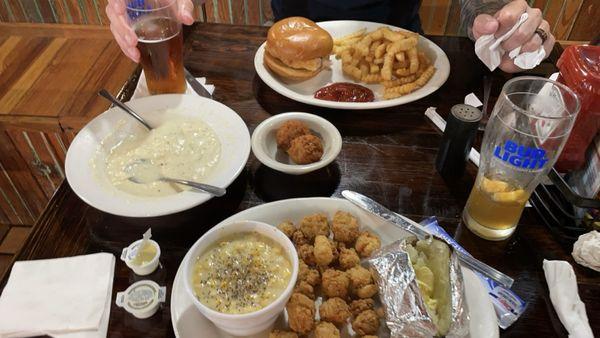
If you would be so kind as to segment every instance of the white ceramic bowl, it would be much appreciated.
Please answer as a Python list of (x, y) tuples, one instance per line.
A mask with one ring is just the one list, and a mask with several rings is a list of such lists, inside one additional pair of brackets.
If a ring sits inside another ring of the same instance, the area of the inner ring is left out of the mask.
[[(296, 249), (288, 237), (274, 226), (265, 223), (252, 221), (240, 221), (215, 227), (203, 235), (191, 248), (186, 256), (186, 260), (182, 263), (184, 267), (184, 281), (188, 296), (192, 298), (195, 306), (200, 312), (222, 330), (236, 336), (245, 336), (255, 334), (271, 327), (283, 310), (292, 293), (298, 274), (298, 259)], [(243, 314), (226, 314), (210, 309), (199, 301), (194, 293), (192, 285), (192, 278), (195, 260), (209, 247), (217, 242), (222, 238), (235, 233), (246, 232), (255, 231), (273, 240), (284, 248), (292, 265), (292, 274), (288, 285), (282, 294), (266, 307), (254, 312)]]
[[(261, 163), (275, 170), (285, 173), (295, 175), (305, 174), (324, 167), (331, 163), (338, 155), (341, 150), (342, 144), (342, 139), (341, 135), (335, 126), (325, 119), (316, 115), (300, 112), (289, 112), (276, 115), (269, 118), (264, 121), (257, 126), (252, 135), (252, 151)], [(300, 165), (293, 163), (286, 153), (277, 147), (276, 136), (276, 131), (284, 122), (289, 120), (299, 120), (305, 123), (311, 131), (321, 138), (323, 144), (324, 152), (322, 158), (318, 161), (314, 163), (304, 165)]]
[[(191, 208), (209, 200), (212, 196), (206, 193), (194, 191), (185, 191), (171, 195), (159, 197), (145, 197), (132, 195), (117, 189), (110, 182), (105, 172), (106, 158), (113, 146), (132, 133), (146, 133), (145, 129), (129, 115), (117, 108), (111, 108), (88, 123), (77, 135), (71, 144), (67, 153), (65, 166), (67, 179), (71, 187), (80, 198), (90, 205), (107, 213), (131, 217), (150, 217), (170, 214)], [(218, 102), (194, 95), (169, 94), (152, 96), (136, 99), (126, 103), (152, 125), (157, 126), (169, 118), (175, 116), (201, 119), (214, 130), (221, 143), (221, 158), (211, 174), (202, 182), (224, 188), (230, 185), (245, 167), (250, 151), (250, 136), (246, 124), (232, 109)], [(166, 114), (160, 113), (166, 109), (174, 109), (174, 114)]]

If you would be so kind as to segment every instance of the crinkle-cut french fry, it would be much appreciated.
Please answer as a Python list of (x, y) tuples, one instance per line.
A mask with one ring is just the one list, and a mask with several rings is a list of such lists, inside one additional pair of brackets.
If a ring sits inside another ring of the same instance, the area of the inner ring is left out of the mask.
[(388, 52), (384, 57), (384, 61), (383, 65), (381, 69), (381, 75), (383, 80), (391, 80), (392, 78), (392, 74), (393, 62), (395, 57), (394, 54), (392, 54)]
[(361, 80), (361, 81), (369, 84), (378, 83), (381, 81), (381, 75), (379, 74), (369, 74), (367, 75), (362, 77)]
[(400, 68), (395, 70), (395, 75), (399, 77), (403, 77), (411, 75), (410, 70), (407, 68)]
[(384, 38), (389, 41), (393, 42), (404, 39), (406, 38), (406, 34), (400, 31), (393, 31), (388, 28), (389, 27), (385, 27), (382, 29)]
[(397, 61), (401, 63), (405, 61), (406, 60), (406, 56), (405, 52), (400, 52), (395, 55)]
[(359, 67), (361, 71), (361, 75), (360, 77), (361, 79), (367, 75), (369, 74), (370, 67), (369, 67), (368, 63), (364, 62), (361, 62)]
[(409, 68), (410, 74), (413, 74), (417, 72), (419, 68), (419, 60), (417, 50), (416, 48), (411, 48), (406, 52), (409, 60)]
[(377, 58), (373, 60), (373, 63), (377, 65), (383, 64), (384, 63), (384, 59), (382, 56), (381, 58)]
[(388, 88), (389, 87), (395, 87), (409, 83), (414, 82), (417, 78), (418, 77), (414, 74), (404, 77), (403, 77), (388, 81), (382, 81), (381, 83), (384, 87)]
[(375, 41), (370, 45), (369, 52), (370, 55), (374, 55), (376, 50), (382, 43), (382, 41), (380, 40), (376, 40), (378, 41)]
[(362, 28), (362, 29), (334, 40), (334, 43), (340, 43), (349, 40), (357, 38), (362, 38), (365, 34), (367, 30), (366, 28)]
[(389, 46), (389, 44), (387, 43), (383, 43), (379, 45), (375, 51), (375, 57), (376, 59), (383, 58), (383, 57), (385, 54), (387, 46)]
[(361, 71), (358, 67), (350, 65), (351, 64), (343, 64), (342, 67), (343, 72), (348, 75), (350, 76), (357, 81), (360, 81), (361, 79), (361, 75), (362, 75)]
[(420, 87), (424, 86), (431, 78), (434, 74), (436, 70), (436, 68), (432, 65), (430, 65), (418, 78), (415, 82)]
[(370, 64), (370, 69), (369, 73), (372, 74), (379, 74), (380, 72), (380, 67), (378, 65), (371, 63)]
[(384, 99), (390, 99), (399, 97), (410, 93), (424, 86), (431, 78), (435, 72), (435, 67), (430, 66), (413, 82), (409, 83), (398, 86), (393, 87), (389, 87), (384, 90)]
[(382, 28), (380, 28), (374, 31), (369, 34), (371, 36), (372, 40), (373, 41), (382, 40), (384, 36), (383, 37), (383, 32)]
[(364, 56), (368, 55), (369, 51), (369, 47), (373, 40), (371, 36), (370, 35), (366, 35), (366, 36), (362, 38), (360, 42), (355, 45), (355, 51), (356, 51), (361, 55), (359, 56)]
[(390, 48), (388, 49), (388, 53), (396, 54), (402, 51), (406, 51), (416, 46), (418, 41), (416, 37), (411, 37), (409, 38), (400, 40), (395, 42), (391, 44)]

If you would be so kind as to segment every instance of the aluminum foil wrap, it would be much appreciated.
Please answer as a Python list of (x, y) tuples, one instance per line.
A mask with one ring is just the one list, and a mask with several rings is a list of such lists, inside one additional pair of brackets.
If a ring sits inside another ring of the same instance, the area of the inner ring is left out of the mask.
[[(437, 336), (437, 329), (428, 313), (417, 282), (415, 273), (408, 254), (405, 250), (407, 245), (416, 243), (417, 239), (413, 236), (409, 236), (381, 248), (367, 262), (373, 271), (378, 283), (380, 299), (385, 308), (386, 316), (386, 323), (391, 332), (391, 337), (432, 337)], [(447, 336), (456, 337), (467, 336), (469, 329), (469, 318), (464, 289), (463, 277), (458, 258), (451, 246), (450, 251), (450, 284), (451, 324)]]

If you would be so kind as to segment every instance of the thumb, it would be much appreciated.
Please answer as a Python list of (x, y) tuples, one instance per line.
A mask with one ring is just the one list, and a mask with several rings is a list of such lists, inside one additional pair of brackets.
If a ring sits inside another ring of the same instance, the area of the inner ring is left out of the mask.
[(194, 21), (192, 12), (194, 8), (193, 4), (191, 0), (180, 0), (179, 3), (179, 11), (180, 19), (184, 24), (189, 25), (193, 24)]
[(476, 17), (474, 21), (472, 30), (474, 39), (478, 39), (482, 35), (494, 34), (499, 28), (499, 23), (495, 18), (490, 15), (486, 14), (481, 14)]

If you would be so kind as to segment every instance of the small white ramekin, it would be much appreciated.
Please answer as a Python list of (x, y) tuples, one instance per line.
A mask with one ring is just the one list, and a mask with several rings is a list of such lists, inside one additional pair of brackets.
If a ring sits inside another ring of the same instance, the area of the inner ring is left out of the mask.
[(145, 276), (155, 271), (159, 264), (159, 260), (161, 253), (160, 247), (156, 241), (152, 240), (148, 240), (148, 244), (154, 246), (156, 251), (155, 255), (151, 261), (145, 264), (141, 265), (137, 265), (133, 263), (133, 259), (134, 260), (142, 240), (141, 239), (134, 242), (127, 247), (123, 249), (120, 259), (125, 262), (128, 267), (134, 271), (134, 273), (140, 276)]
[[(342, 145), (342, 138), (340, 133), (334, 125), (325, 119), (319, 116), (311, 114), (299, 112), (289, 112), (275, 115), (265, 120), (256, 127), (252, 135), (252, 151), (259, 161), (268, 167), (281, 172), (293, 175), (298, 175), (305, 174), (324, 167), (331, 163), (339, 155)], [(298, 120), (304, 122), (312, 132), (317, 134), (322, 140), (324, 150), (322, 158), (318, 161), (313, 163), (303, 165), (293, 164), (290, 159), (287, 164), (283, 159), (287, 159), (287, 154), (277, 148), (276, 135), (277, 129), (287, 120)]]
[[(298, 258), (296, 249), (288, 237), (274, 226), (265, 223), (253, 221), (241, 221), (213, 228), (202, 236), (191, 248), (187, 255), (184, 264), (184, 282), (188, 295), (192, 300), (197, 309), (220, 329), (232, 335), (241, 336), (253, 335), (271, 327), (283, 310), (292, 293), (298, 274)], [(225, 314), (209, 308), (200, 302), (194, 294), (192, 283), (194, 264), (199, 256), (212, 245), (231, 234), (254, 231), (271, 239), (283, 247), (292, 265), (292, 274), (288, 285), (281, 295), (266, 307), (254, 312), (243, 314)]]

